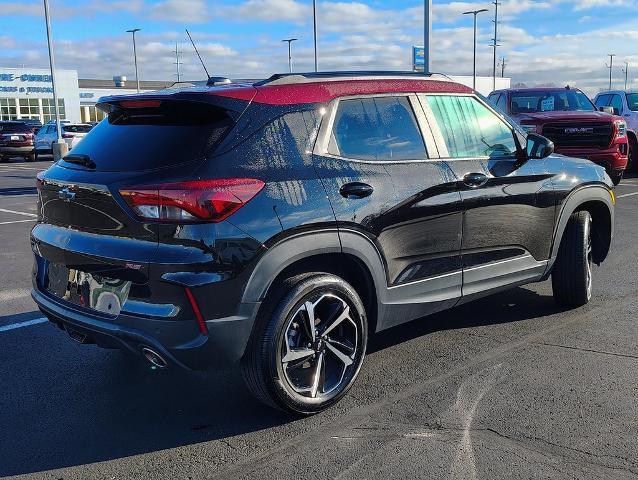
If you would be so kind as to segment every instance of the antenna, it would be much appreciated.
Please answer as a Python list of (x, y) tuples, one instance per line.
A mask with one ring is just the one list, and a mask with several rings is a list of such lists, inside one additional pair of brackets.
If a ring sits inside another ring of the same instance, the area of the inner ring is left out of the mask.
[(188, 30), (189, 29), (185, 29), (188, 36), (191, 42), (196, 53), (197, 54), (208, 79), (210, 80), (211, 77), (202, 59), (201, 55), (200, 55), (196, 46)]

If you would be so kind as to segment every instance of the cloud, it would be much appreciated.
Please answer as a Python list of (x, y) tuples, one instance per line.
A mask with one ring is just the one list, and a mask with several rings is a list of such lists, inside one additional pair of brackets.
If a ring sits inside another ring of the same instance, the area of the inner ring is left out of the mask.
[(247, 0), (237, 5), (221, 7), (218, 10), (220, 15), (236, 21), (249, 21), (284, 22), (289, 22), (300, 24), (308, 23), (312, 16), (312, 9), (310, 5), (294, 0)]
[(151, 9), (150, 13), (151, 17), (158, 20), (175, 22), (190, 23), (204, 23), (210, 21), (210, 10), (207, 4), (204, 0), (164, 0), (154, 5)]

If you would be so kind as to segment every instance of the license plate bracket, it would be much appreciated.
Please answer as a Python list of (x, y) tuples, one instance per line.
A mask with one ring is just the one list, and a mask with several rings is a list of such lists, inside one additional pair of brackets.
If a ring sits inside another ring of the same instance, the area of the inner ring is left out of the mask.
[(127, 299), (132, 281), (110, 278), (93, 273), (89, 273), (57, 264), (49, 263), (47, 270), (45, 285), (46, 290), (57, 297), (73, 304), (113, 316), (119, 315), (123, 305)]

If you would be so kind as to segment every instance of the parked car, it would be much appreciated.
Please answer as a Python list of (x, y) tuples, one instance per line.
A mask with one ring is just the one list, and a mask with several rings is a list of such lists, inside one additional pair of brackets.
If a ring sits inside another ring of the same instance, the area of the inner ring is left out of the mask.
[(630, 92), (622, 90), (608, 91), (599, 93), (594, 99), (594, 103), (599, 110), (608, 109), (612, 114), (624, 117), (628, 129), (629, 151), (628, 169), (636, 170), (638, 167), (638, 161), (636, 161), (636, 155), (638, 155), (638, 92)]
[(34, 161), (34, 134), (35, 126), (24, 121), (0, 121), (0, 162), (8, 161), (9, 157), (22, 157), (27, 161)]
[(344, 396), (359, 374), (369, 335), (508, 288), (552, 277), (554, 297), (561, 306), (578, 307), (591, 300), (594, 267), (607, 257), (613, 233), (615, 196), (605, 169), (586, 160), (552, 155), (553, 142), (535, 133), (526, 135), (466, 87), (437, 76), (371, 72), (279, 75), (258, 84), (176, 90), (102, 98), (99, 107), (110, 113), (68, 155), (38, 176), (38, 218), (30, 236), (35, 259), (32, 296), (45, 315), (78, 342), (118, 348), (140, 355), (157, 368), (213, 368), (238, 362), (251, 393), (268, 405), (300, 414), (312, 414), (328, 407)]
[(514, 119), (525, 131), (538, 133), (548, 138), (554, 142), (556, 152), (570, 156), (588, 159), (605, 167), (614, 184), (619, 184), (628, 163), (629, 148), (626, 123), (623, 117), (599, 111), (587, 96), (579, 89), (567, 88), (532, 88), (499, 90), (491, 93), (488, 98), (497, 108)]
[[(53, 122), (49, 122), (40, 128), (37, 133), (35, 139), (35, 154), (36, 160), (40, 154), (52, 154), (52, 144), (58, 139), (57, 130), (57, 125)], [(76, 146), (93, 127), (89, 124), (65, 122), (61, 123), (62, 133), (62, 137), (67, 144), (70, 151)]]

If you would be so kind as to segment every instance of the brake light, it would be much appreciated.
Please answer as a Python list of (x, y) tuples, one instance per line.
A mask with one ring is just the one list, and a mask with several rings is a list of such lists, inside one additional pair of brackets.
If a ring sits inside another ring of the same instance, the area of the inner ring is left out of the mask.
[(179, 182), (124, 188), (120, 190), (120, 194), (138, 217), (147, 220), (163, 222), (182, 223), (220, 222), (234, 213), (261, 191), (264, 186), (264, 182), (257, 179), (234, 178), (230, 179), (200, 180)]
[(149, 108), (159, 107), (161, 104), (161, 100), (126, 100), (118, 103), (123, 108)]

